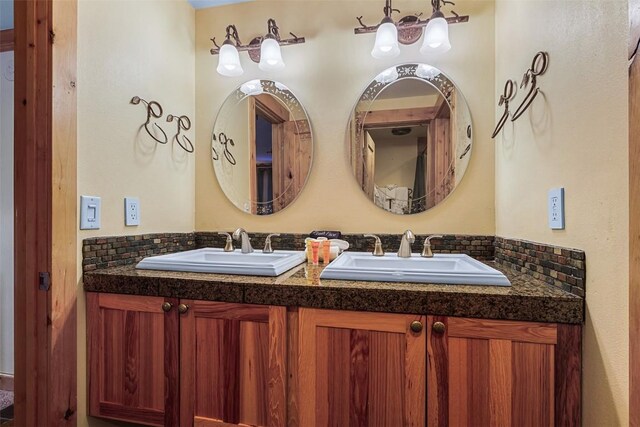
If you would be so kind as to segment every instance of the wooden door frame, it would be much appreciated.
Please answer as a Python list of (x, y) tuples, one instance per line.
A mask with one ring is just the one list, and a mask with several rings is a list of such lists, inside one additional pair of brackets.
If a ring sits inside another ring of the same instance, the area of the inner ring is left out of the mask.
[[(628, 96), (629, 108), (629, 317), (629, 425), (633, 427), (640, 427), (640, 338), (640, 275), (640, 219), (637, 214), (640, 209), (640, 59), (636, 57), (629, 67), (629, 92)], [(640, 38), (640, 0), (629, 0), (629, 20), (630, 24), (629, 51), (630, 56), (637, 47), (636, 43)]]
[(15, 127), (14, 131), (15, 275), (14, 279), (15, 301), (15, 425), (34, 426), (75, 426), (77, 420), (76, 357), (77, 224), (76, 203), (76, 90), (77, 0), (15, 0)]

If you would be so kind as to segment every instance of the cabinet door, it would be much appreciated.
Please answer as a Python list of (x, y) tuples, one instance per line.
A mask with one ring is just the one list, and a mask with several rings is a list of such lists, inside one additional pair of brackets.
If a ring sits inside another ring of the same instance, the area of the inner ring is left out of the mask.
[(286, 422), (286, 307), (281, 307), (180, 300), (187, 310), (180, 318), (181, 342), (181, 426), (284, 426)]
[[(425, 425), (426, 333), (420, 332), (425, 316), (396, 314), (353, 312), (312, 309), (299, 309), (299, 325), (298, 398), (300, 426), (421, 426)], [(411, 326), (414, 321), (413, 327), (419, 332), (413, 332)]]
[(428, 417), (430, 426), (464, 426), (471, 425), (494, 426), (527, 426), (580, 425), (580, 327), (576, 326), (510, 321), (435, 317), (429, 316), (428, 347), (429, 374)]
[(169, 426), (178, 425), (177, 411), (178, 395), (177, 373), (178, 343), (178, 318), (175, 308), (166, 313), (162, 308), (164, 302), (176, 305), (177, 301), (163, 298), (95, 293), (87, 293), (88, 369), (89, 415), (156, 426)]

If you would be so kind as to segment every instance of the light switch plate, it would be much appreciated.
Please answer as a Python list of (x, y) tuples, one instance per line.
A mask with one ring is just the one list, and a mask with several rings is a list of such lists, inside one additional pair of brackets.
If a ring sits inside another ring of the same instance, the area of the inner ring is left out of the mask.
[(559, 230), (563, 230), (565, 227), (564, 202), (564, 188), (555, 188), (548, 191), (548, 221), (550, 229)]
[(125, 197), (124, 201), (125, 213), (125, 226), (136, 226), (140, 225), (140, 205), (139, 198), (135, 197)]
[(81, 196), (80, 217), (80, 230), (93, 230), (100, 229), (101, 225), (101, 198), (94, 196)]

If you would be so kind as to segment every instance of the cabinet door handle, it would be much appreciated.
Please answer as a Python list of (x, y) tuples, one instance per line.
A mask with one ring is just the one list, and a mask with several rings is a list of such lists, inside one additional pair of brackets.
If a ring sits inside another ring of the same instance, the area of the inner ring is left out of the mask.
[(445, 324), (442, 322), (434, 322), (433, 326), (432, 324), (432, 329), (434, 333), (442, 334), (445, 332), (446, 328)]
[(414, 333), (418, 333), (422, 332), (423, 328), (423, 326), (422, 322), (418, 321), (414, 321), (410, 323), (410, 328)]
[(169, 302), (164, 302), (161, 307), (164, 312), (169, 312), (172, 308), (173, 306), (174, 305)]
[(189, 310), (189, 306), (185, 304), (179, 304), (178, 307), (178, 311), (180, 314), (184, 314)]

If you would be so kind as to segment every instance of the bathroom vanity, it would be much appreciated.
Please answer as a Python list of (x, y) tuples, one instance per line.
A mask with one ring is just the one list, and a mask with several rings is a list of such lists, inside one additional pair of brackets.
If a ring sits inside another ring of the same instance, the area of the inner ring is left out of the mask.
[(276, 426), (369, 425), (407, 426), (488, 425), (580, 425), (581, 327), (584, 316), (584, 299), (547, 285), (532, 277), (491, 262), (487, 263), (507, 275), (512, 286), (503, 287), (319, 280), (322, 268), (304, 264), (280, 276), (266, 277), (136, 270), (132, 265), (85, 272), (84, 285), (87, 295), (89, 411), (92, 416), (160, 426), (272, 425)]

